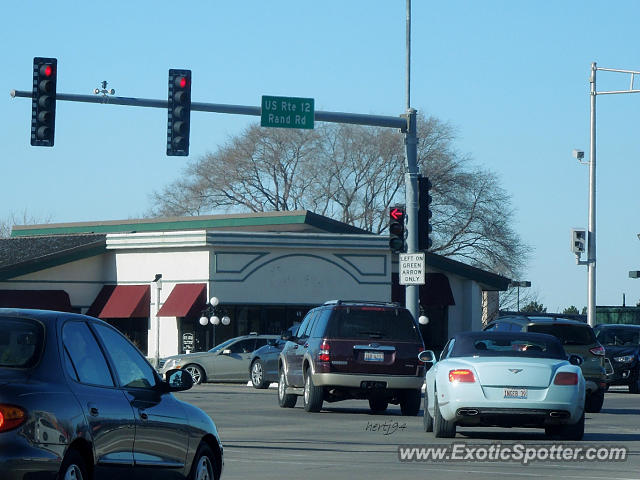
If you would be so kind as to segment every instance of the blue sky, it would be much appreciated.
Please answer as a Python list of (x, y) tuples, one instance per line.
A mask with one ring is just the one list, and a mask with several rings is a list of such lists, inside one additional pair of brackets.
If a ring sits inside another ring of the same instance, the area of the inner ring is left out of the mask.
[[(33, 56), (58, 57), (58, 92), (90, 94), (104, 79), (122, 96), (165, 99), (168, 68), (190, 68), (193, 72), (193, 101), (259, 106), (261, 95), (314, 97), (316, 110), (395, 115), (405, 112), (405, 0), (240, 1), (46, 1), (34, 0), (4, 4), (0, 42), (5, 74), (0, 77), (0, 115), (3, 179), (0, 195), (0, 219), (16, 213), (62, 222), (136, 218), (149, 209), (149, 194), (179, 177), (186, 159), (165, 156), (166, 112), (156, 109), (59, 102), (57, 107), (55, 148), (37, 148), (29, 146), (30, 100), (9, 98), (10, 89), (29, 90)], [(574, 147), (589, 153), (589, 76), (591, 61), (601, 67), (640, 70), (638, 25), (640, 2), (631, 0), (609, 3), (581, 0), (547, 2), (450, 0), (445, 2), (412, 0), (412, 107), (457, 126), (458, 148), (495, 173), (513, 198), (515, 228), (533, 249), (525, 279), (549, 311), (587, 304), (587, 272), (569, 251), (569, 229), (588, 226), (588, 170), (570, 155)], [(628, 271), (640, 269), (639, 213), (637, 189), (640, 155), (640, 94), (597, 97), (597, 230), (598, 234), (597, 305), (620, 305), (625, 292), (628, 305), (640, 300), (640, 282), (628, 278)], [(190, 153), (196, 157), (213, 150), (258, 118), (193, 112)], [(628, 77), (599, 71), (598, 90), (628, 88)], [(35, 36), (35, 28), (48, 35)]]

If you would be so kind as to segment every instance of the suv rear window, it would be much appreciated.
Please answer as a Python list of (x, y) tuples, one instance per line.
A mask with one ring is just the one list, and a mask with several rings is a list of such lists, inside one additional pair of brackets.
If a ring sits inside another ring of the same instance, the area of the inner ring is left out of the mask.
[(39, 323), (33, 320), (7, 317), (0, 317), (0, 367), (11, 368), (28, 368), (34, 366), (39, 360), (43, 345), (44, 333), (44, 327)]
[(378, 307), (339, 307), (334, 310), (325, 333), (326, 337), (339, 338), (369, 339), (393, 341), (404, 341), (420, 343), (416, 325), (410, 313), (404, 309), (398, 309)]
[(590, 327), (586, 325), (577, 325), (569, 324), (553, 323), (551, 324), (537, 324), (529, 325), (527, 329), (529, 332), (544, 333), (552, 335), (556, 337), (561, 341), (563, 345), (588, 345), (596, 343), (595, 335)]

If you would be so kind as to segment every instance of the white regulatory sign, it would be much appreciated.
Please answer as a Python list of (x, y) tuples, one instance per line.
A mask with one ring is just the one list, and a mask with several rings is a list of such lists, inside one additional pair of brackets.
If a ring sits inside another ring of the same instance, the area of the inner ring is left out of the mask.
[(425, 284), (425, 253), (413, 253), (409, 254), (403, 253), (399, 253), (399, 285), (420, 285)]

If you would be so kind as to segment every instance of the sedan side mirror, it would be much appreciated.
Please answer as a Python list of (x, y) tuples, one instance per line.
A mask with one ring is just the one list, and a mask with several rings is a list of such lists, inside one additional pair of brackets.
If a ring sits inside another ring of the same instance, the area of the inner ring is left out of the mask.
[(582, 365), (584, 361), (583, 357), (580, 356), (575, 354), (572, 354), (568, 356), (568, 361), (573, 365), (577, 366), (581, 366)]
[(191, 375), (188, 371), (180, 369), (171, 369), (166, 372), (165, 376), (165, 380), (166, 390), (170, 392), (183, 391), (192, 388), (193, 384), (193, 379)]
[(436, 357), (433, 351), (429, 350), (424, 350), (418, 354), (418, 358), (421, 362), (426, 363), (432, 363), (432, 364), (436, 363)]

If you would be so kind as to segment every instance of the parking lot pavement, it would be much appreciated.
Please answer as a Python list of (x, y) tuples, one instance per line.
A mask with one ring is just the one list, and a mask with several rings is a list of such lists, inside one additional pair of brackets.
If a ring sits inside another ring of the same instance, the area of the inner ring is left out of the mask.
[(494, 480), (497, 475), (519, 479), (534, 478), (595, 480), (600, 479), (640, 479), (640, 396), (627, 393), (625, 389), (614, 388), (607, 395), (602, 413), (587, 415), (585, 438), (580, 442), (561, 442), (563, 446), (581, 448), (623, 446), (627, 449), (627, 459), (621, 462), (605, 461), (583, 461), (535, 460), (526, 465), (521, 461), (490, 461), (484, 460), (399, 462), (399, 446), (452, 447), (480, 452), (491, 447), (505, 449), (544, 447), (551, 443), (540, 429), (460, 428), (456, 439), (435, 439), (432, 434), (423, 432), (421, 412), (419, 417), (402, 417), (398, 406), (391, 406), (384, 415), (371, 415), (366, 401), (348, 401), (331, 404), (325, 402), (323, 411), (315, 414), (304, 412), (301, 399), (293, 410), (280, 408), (277, 403), (277, 393), (274, 389), (258, 390), (243, 385), (205, 384), (175, 395), (181, 399), (199, 406), (214, 418), (225, 447), (225, 479), (258, 478), (265, 480), (304, 475), (305, 479), (347, 478), (438, 479), (459, 478), (471, 474), (475, 480)]

